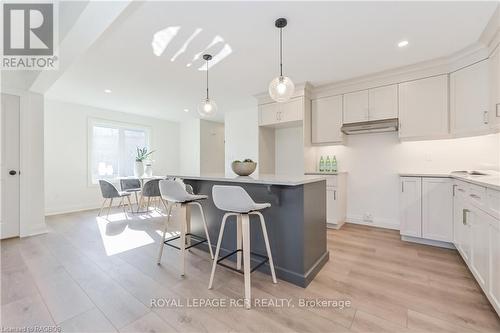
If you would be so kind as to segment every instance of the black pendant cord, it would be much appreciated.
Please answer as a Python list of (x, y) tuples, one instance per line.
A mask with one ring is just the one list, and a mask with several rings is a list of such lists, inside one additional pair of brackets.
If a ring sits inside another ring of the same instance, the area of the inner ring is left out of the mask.
[(208, 63), (208, 59), (206, 62), (207, 69), (206, 67), (206, 99), (208, 102), (209, 98), (209, 94), (208, 81), (208, 68), (209, 70)]
[(284, 29), (280, 28), (280, 77), (284, 76), (283, 75), (282, 72), (283, 74), (282, 67), (283, 67), (282, 64), (282, 50), (283, 46), (282, 37), (282, 30)]

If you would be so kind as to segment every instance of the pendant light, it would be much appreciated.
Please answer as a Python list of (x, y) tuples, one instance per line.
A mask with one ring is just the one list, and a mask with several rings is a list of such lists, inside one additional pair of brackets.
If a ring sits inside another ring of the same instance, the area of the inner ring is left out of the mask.
[(215, 102), (214, 101), (210, 99), (209, 95), (208, 76), (208, 69), (209, 71), (208, 63), (212, 58), (213, 57), (209, 54), (205, 54), (204, 53), (203, 58), (206, 62), (206, 96), (198, 106), (197, 109), (198, 109), (198, 113), (203, 117), (213, 117), (215, 114), (217, 110), (217, 106)]
[(270, 97), (274, 100), (278, 102), (284, 102), (290, 99), (294, 92), (295, 87), (293, 82), (289, 77), (283, 76), (282, 65), (282, 32), (283, 28), (287, 26), (287, 20), (284, 18), (278, 18), (275, 22), (275, 26), (280, 29), (280, 44), (279, 48), (280, 66), (280, 75), (270, 82), (269, 87), (269, 91)]

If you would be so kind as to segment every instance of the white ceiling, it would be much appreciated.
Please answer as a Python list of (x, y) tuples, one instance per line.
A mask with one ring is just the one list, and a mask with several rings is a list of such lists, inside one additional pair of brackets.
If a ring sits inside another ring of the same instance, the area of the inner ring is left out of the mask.
[[(211, 94), (219, 106), (219, 120), (223, 113), (250, 107), (256, 103), (252, 95), (266, 90), (269, 81), (278, 74), (278, 33), (273, 21), (279, 17), (286, 17), (289, 23), (284, 32), (284, 72), (296, 83), (308, 81), (314, 85), (351, 78), (449, 55), (477, 41), (497, 5), (496, 2), (213, 2), (146, 2), (123, 13), (86, 53), (75, 62), (47, 92), (47, 97), (105, 108), (175, 120), (197, 117), (196, 105), (204, 97), (205, 73), (196, 69), (204, 63), (201, 59), (190, 67), (186, 67), (196, 53), (201, 52), (217, 34), (232, 48), (233, 53), (210, 69), (210, 82)], [(161, 56), (154, 55), (151, 44), (154, 33), (171, 26), (180, 26), (179, 31)], [(169, 61), (197, 28), (203, 29), (174, 62)], [(403, 39), (409, 40), (410, 44), (406, 49), (399, 49), (396, 44)], [(209, 51), (215, 55), (225, 43), (218, 43)], [(112, 94), (105, 94), (103, 89), (112, 89)]]

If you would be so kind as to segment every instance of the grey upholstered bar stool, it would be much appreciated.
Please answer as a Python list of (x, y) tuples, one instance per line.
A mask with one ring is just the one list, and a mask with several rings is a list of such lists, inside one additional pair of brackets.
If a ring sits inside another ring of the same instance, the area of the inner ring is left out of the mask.
[[(265, 221), (263, 215), (258, 211), (272, 206), (268, 203), (255, 203), (246, 191), (241, 186), (227, 186), (215, 185), (212, 190), (213, 200), (217, 208), (226, 212), (223, 217), (218, 240), (208, 288), (212, 289), (213, 280), (217, 264), (228, 257), (236, 253), (237, 255), (237, 265), (236, 269), (222, 264), (223, 266), (237, 271), (241, 273), (241, 251), (243, 254), (243, 268), (245, 292), (245, 306), (248, 310), (251, 306), (251, 288), (250, 273), (268, 261), (269, 263), (273, 283), (277, 283)], [(228, 216), (237, 216), (237, 249), (234, 251), (219, 259), (220, 248), (226, 222)], [(251, 252), (250, 247), (250, 215), (256, 215), (259, 217), (266, 248), (267, 257)], [(250, 264), (250, 254), (264, 258), (258, 265), (251, 269)]]
[[(185, 185), (178, 181), (174, 180), (161, 180), (159, 183), (161, 198), (167, 202), (167, 218), (164, 225), (162, 240), (158, 256), (157, 264), (160, 264), (163, 251), (165, 244), (181, 251), (181, 263), (180, 267), (181, 275), (185, 276), (185, 251), (190, 248), (201, 244), (207, 242), (212, 260), (213, 258), (212, 248), (203, 209), (199, 201), (208, 198), (206, 195), (197, 195), (190, 193), (186, 190)], [(177, 206), (182, 209), (183, 213), (182, 221), (180, 221), (180, 236), (174, 237), (167, 240), (165, 238), (173, 206)], [(200, 209), (204, 229), (206, 236), (206, 240), (190, 233), (191, 229), (191, 206), (195, 205)], [(180, 239), (180, 244), (179, 248), (169, 243), (176, 239)], [(197, 242), (191, 245), (191, 238)]]
[(123, 178), (125, 179), (120, 179), (120, 186), (122, 191), (127, 192), (133, 193), (135, 196), (137, 208), (137, 213), (139, 210), (139, 204), (138, 193), (140, 193), (142, 189), (141, 188), (141, 183), (140, 179), (136, 178)]
[(116, 197), (121, 199), (118, 207), (122, 206), (126, 219), (127, 217), (125, 207), (124, 198), (127, 198), (131, 211), (132, 211), (132, 208), (130, 200), (130, 192), (119, 191), (111, 182), (104, 180), (99, 180), (100, 189), (104, 200), (100, 210), (99, 211), (98, 216), (100, 216), (107, 200), (110, 199), (106, 218), (108, 218), (113, 201)]
[(138, 206), (142, 206), (144, 202), (144, 198), (147, 198), (147, 209), (145, 210), (149, 211), (150, 204), (151, 200), (155, 201), (155, 208), (156, 210), (158, 202), (156, 202), (156, 199), (160, 199), (161, 196), (159, 187), (159, 183), (161, 179), (151, 179), (144, 183), (142, 188), (141, 195), (140, 205)]

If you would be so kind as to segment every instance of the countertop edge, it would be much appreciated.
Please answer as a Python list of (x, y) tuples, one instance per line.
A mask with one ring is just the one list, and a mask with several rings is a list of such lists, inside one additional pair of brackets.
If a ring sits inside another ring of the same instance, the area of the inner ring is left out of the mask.
[(258, 184), (267, 185), (290, 186), (298, 186), (311, 183), (322, 181), (326, 181), (326, 177), (317, 177), (309, 179), (303, 179), (296, 181), (290, 181), (266, 179), (261, 179), (245, 178), (248, 176), (242, 176), (231, 178), (226, 178), (211, 176), (203, 176), (181, 175), (177, 175), (173, 174), (167, 176), (171, 177), (175, 177), (185, 179), (198, 180), (213, 181), (228, 182), (239, 183)]
[(444, 173), (399, 173), (399, 177), (418, 177), (441, 178), (448, 178), (455, 179), (469, 183), (500, 191), (500, 186), (480, 179), (476, 179), (467, 177), (464, 177), (457, 175), (449, 173), (448, 174)]

